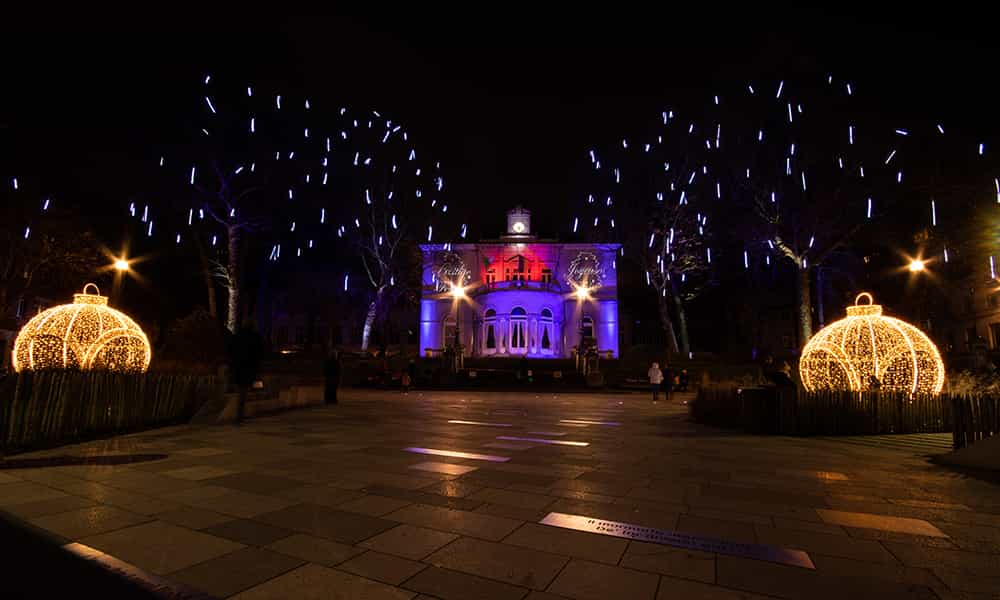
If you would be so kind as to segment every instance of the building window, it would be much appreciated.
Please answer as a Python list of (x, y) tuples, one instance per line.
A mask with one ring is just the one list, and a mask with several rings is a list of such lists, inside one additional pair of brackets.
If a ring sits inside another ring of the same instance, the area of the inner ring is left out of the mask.
[(484, 315), (484, 327), (485, 331), (483, 336), (485, 341), (485, 349), (487, 353), (495, 353), (497, 345), (496, 342), (496, 311), (493, 309), (488, 309)]
[(541, 282), (545, 284), (550, 284), (552, 281), (552, 273), (551, 269), (543, 268), (541, 272)]
[(305, 340), (305, 328), (300, 326), (296, 327), (295, 334), (295, 344), (303, 344)]
[(978, 335), (975, 327), (967, 328), (965, 336), (966, 336), (966, 344), (968, 349), (971, 350), (973, 345), (977, 340)]
[(992, 340), (992, 345), (993, 349), (1000, 349), (1000, 323), (991, 323), (989, 326), (991, 334)]
[(278, 345), (283, 345), (287, 344), (288, 340), (288, 326), (280, 326), (277, 331), (276, 341)]
[(594, 338), (594, 323), (592, 317), (587, 315), (582, 318), (581, 323), (581, 333), (583, 338)]
[(23, 297), (20, 297), (17, 302), (15, 312), (15, 318), (20, 319), (24, 314), (25, 301)]
[(541, 349), (543, 353), (551, 353), (552, 347), (552, 339), (554, 334), (553, 327), (553, 316), (551, 310), (546, 308), (541, 311), (541, 326), (542, 330), (541, 345)]
[(521, 307), (516, 307), (511, 311), (510, 324), (510, 338), (508, 346), (512, 354), (525, 354), (527, 351), (528, 340), (527, 339), (527, 327), (528, 323), (525, 309)]
[(495, 269), (489, 269), (486, 273), (486, 281), (487, 285), (491, 287), (495, 284), (496, 280), (496, 273)]

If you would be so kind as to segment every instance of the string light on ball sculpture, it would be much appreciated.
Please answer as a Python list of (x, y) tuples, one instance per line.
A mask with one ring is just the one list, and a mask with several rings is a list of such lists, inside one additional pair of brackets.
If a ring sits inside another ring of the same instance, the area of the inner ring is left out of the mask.
[[(15, 341), (13, 353), (13, 365), (16, 372), (42, 370), (95, 370), (136, 373), (145, 372), (151, 361), (151, 348), (145, 333), (132, 319), (123, 313), (107, 306), (108, 298), (101, 295), (96, 285), (88, 283), (80, 294), (74, 294), (74, 302), (45, 310), (34, 317), (21, 329)], [(92, 286), (95, 293), (86, 292)]]
[[(873, 389), (936, 394), (941, 392), (945, 378), (945, 369), (939, 353), (933, 342), (917, 328), (899, 319), (882, 315), (882, 307), (873, 303), (872, 295), (866, 292), (858, 295), (853, 306), (847, 307), (847, 317), (828, 325), (811, 338), (804, 348), (799, 367), (802, 383), (807, 391), (832, 390), (848, 390), (859, 391)], [(868, 304), (860, 304), (862, 298), (867, 298)]]

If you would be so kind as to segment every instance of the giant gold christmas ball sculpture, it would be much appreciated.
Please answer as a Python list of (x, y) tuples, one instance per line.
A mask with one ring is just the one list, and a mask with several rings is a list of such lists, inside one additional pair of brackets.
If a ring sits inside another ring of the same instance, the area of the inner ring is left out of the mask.
[[(13, 353), (13, 365), (16, 372), (48, 369), (103, 370), (121, 372), (145, 372), (152, 358), (150, 345), (142, 329), (128, 316), (107, 306), (107, 297), (101, 296), (96, 285), (88, 283), (80, 294), (74, 294), (74, 302), (45, 310), (30, 320), (20, 331), (15, 341)], [(92, 286), (94, 294), (87, 293), (87, 289)]]
[[(802, 382), (807, 391), (831, 389), (856, 391), (872, 389), (903, 391), (910, 393), (939, 393), (943, 387), (945, 376), (944, 366), (936, 346), (924, 333), (911, 325), (898, 319), (882, 315), (882, 306), (874, 304), (871, 294), (863, 293), (857, 296), (854, 306), (847, 307), (847, 317), (831, 324), (817, 332), (805, 346), (800, 361), (799, 369)], [(868, 298), (868, 304), (859, 304), (862, 298)]]

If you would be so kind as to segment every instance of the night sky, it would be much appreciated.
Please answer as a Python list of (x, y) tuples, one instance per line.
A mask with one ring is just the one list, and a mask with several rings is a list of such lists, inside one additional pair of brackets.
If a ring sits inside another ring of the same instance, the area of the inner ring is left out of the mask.
[(151, 146), (174, 135), (205, 73), (237, 76), (312, 96), (319, 103), (375, 108), (402, 122), (441, 160), (454, 210), (468, 209), (471, 238), (498, 234), (504, 209), (520, 203), (536, 213), (535, 230), (545, 235), (562, 233), (580, 199), (572, 178), (587, 164), (587, 149), (634, 131), (675, 99), (711, 93), (713, 85), (804, 70), (848, 76), (871, 102), (870, 111), (904, 120), (945, 120), (998, 140), (995, 98), (998, 43), (985, 14), (906, 16), (871, 13), (800, 11), (766, 13), (727, 9), (615, 14), (596, 8), (544, 13), (502, 4), (462, 12), (394, 11), (365, 15), (250, 16), (246, 13), (163, 15), (127, 23), (124, 16), (65, 18), (44, 23), (24, 18), (0, 40), (4, 66), (0, 111), (0, 156), (24, 176), (32, 175), (85, 209), (112, 244), (118, 222), (101, 218), (118, 214), (129, 195), (144, 187), (136, 161), (146, 158)]

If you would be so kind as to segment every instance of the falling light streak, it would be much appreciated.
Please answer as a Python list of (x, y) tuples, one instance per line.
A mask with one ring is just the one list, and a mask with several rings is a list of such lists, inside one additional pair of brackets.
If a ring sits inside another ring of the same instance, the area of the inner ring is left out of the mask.
[(886, 159), (884, 163), (887, 166), (896, 154), (897, 152), (895, 149), (891, 151), (891, 152)]
[(849, 144), (853, 145), (854, 141), (854, 127), (855, 126), (851, 125), (848, 127), (849, 139)]
[(781, 95), (783, 88), (783, 84), (784, 84), (783, 80), (781, 81), (780, 81), (778, 86), (777, 91), (775, 98), (778, 99), (782, 96)]
[(749, 260), (748, 251), (744, 249), (743, 256), (743, 260), (745, 269), (749, 269)]
[(217, 114), (217, 111), (213, 104), (211, 100), (207, 95), (205, 98), (204, 98), (210, 110), (213, 114)]
[(872, 215), (872, 199), (869, 197), (867, 200), (867, 210), (866, 217), (867, 219), (871, 219)]
[(936, 211), (936, 204), (933, 198), (930, 202), (931, 206), (932, 226), (936, 226), (937, 224)]

